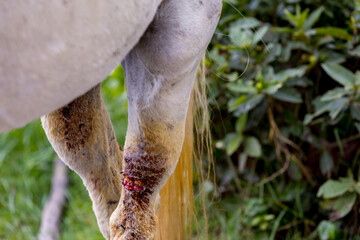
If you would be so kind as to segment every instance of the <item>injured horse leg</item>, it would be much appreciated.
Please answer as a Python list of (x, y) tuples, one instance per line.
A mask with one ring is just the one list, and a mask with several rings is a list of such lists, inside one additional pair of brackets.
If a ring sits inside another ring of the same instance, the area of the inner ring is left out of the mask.
[[(123, 189), (120, 207), (117, 210), (113, 215), (111, 221), (113, 224), (111, 229), (112, 235), (112, 239), (154, 239), (156, 232), (156, 197), (160, 189), (176, 167), (176, 163), (180, 152), (183, 139), (183, 127), (173, 123), (165, 124), (161, 124), (152, 123), (151, 118), (144, 122), (142, 126), (138, 126), (141, 130), (140, 136), (127, 136), (126, 155), (124, 158), (123, 179), (122, 183), (124, 187)], [(125, 232), (127, 233), (122, 238), (121, 236)]]
[(116, 207), (120, 198), (121, 188), (121, 177), (120, 173), (122, 160), (123, 156), (115, 137), (110, 119), (101, 96), (101, 85), (98, 85), (66, 106), (65, 106), (47, 115), (42, 117), (42, 124), (49, 140), (60, 158), (81, 177), (86, 187), (93, 202), (93, 207), (101, 232), (106, 239), (110, 238), (109, 218)]
[(160, 6), (154, 20), (136, 47), (128, 54), (123, 63), (128, 90), (129, 112), (128, 127), (124, 152), (122, 191), (120, 202), (110, 219), (112, 240), (154, 240), (157, 235), (157, 219), (155, 211), (155, 200), (157, 194), (174, 170), (179, 158), (184, 138), (185, 123), (191, 92), (199, 63), (204, 53), (214, 31), (221, 12), (221, 0), (194, 1), (190, 0), (165, 0)]

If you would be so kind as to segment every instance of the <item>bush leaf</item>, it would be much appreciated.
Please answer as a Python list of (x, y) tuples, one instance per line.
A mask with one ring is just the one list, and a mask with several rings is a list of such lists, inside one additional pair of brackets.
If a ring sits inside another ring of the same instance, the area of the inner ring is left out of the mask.
[(245, 153), (249, 156), (256, 158), (261, 156), (262, 153), (261, 146), (257, 138), (253, 137), (248, 137), (245, 142)]
[(291, 78), (296, 77), (301, 77), (305, 74), (306, 70), (306, 66), (301, 66), (301, 67), (290, 69), (284, 70), (276, 74), (274, 77), (275, 80), (282, 83), (283, 82), (284, 82)]
[(350, 107), (351, 115), (354, 119), (360, 121), (360, 106), (358, 106), (354, 104), (353, 103)]
[(321, 154), (320, 163), (320, 169), (323, 175), (327, 174), (329, 172), (333, 169), (334, 165), (334, 163), (333, 159), (331, 155), (328, 151), (324, 151), (322, 155)]
[(326, 199), (338, 197), (342, 195), (349, 190), (354, 186), (354, 183), (352, 179), (348, 178), (342, 178), (338, 181), (334, 180), (329, 180), (322, 185), (319, 189), (317, 195), (317, 197), (323, 197)]
[(340, 88), (335, 88), (327, 92), (321, 97), (321, 101), (330, 101), (338, 99), (342, 97), (347, 94), (348, 94), (348, 90), (347, 92), (344, 88), (342, 88), (338, 87)]
[(243, 136), (239, 134), (230, 134), (232, 135), (227, 135), (229, 136), (227, 145), (226, 146), (226, 152), (228, 156), (230, 156), (238, 149), (240, 145), (243, 140)]
[(235, 115), (238, 116), (239, 116), (243, 113), (247, 112), (251, 110), (259, 104), (264, 99), (264, 95), (262, 94), (258, 95), (256, 95), (252, 96), (244, 102), (240, 104), (240, 105), (236, 107), (236, 111)]
[(315, 29), (317, 34), (322, 35), (326, 35), (341, 39), (345, 40), (352, 41), (352, 36), (345, 30), (340, 28), (332, 27), (320, 27), (322, 28), (317, 28)]
[(321, 65), (325, 72), (333, 79), (339, 83), (347, 88), (352, 88), (354, 84), (355, 80), (355, 76), (352, 72), (340, 65), (335, 63), (325, 63)]
[(336, 200), (334, 207), (334, 210), (336, 210), (335, 214), (336, 218), (341, 218), (347, 215), (351, 210), (356, 200), (357, 196), (358, 195), (354, 192), (348, 192)]
[(275, 98), (286, 102), (295, 103), (302, 103), (303, 101), (300, 94), (296, 89), (284, 87), (280, 89), (272, 95)]
[(304, 30), (308, 30), (312, 28), (314, 24), (318, 21), (321, 15), (325, 9), (324, 6), (322, 6), (320, 7), (311, 13), (308, 17), (304, 25)]
[(323, 240), (335, 239), (336, 233), (336, 227), (332, 222), (326, 221), (321, 221), (317, 229), (318, 230), (318, 234), (320, 239)]

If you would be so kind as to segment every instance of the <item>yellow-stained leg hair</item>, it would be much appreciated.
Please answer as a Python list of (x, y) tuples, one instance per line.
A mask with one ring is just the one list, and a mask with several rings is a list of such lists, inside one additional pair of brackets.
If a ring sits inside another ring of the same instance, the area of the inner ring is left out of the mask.
[(194, 140), (193, 133), (193, 118), (192, 107), (193, 101), (190, 101), (190, 104), (187, 115), (185, 129), (185, 136), (180, 157), (174, 172), (160, 191), (160, 207), (157, 215), (159, 223), (156, 240), (164, 240), (168, 239), (179, 240), (187, 239), (186, 224), (191, 224), (191, 220), (194, 202), (193, 195), (193, 165), (192, 161), (193, 157)]

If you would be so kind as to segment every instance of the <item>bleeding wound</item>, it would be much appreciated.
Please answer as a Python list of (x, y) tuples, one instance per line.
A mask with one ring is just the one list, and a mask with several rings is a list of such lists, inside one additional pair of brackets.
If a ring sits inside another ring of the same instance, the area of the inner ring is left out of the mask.
[(159, 154), (150, 155), (146, 152), (142, 150), (132, 151), (128, 148), (126, 155), (124, 156), (123, 173), (122, 171), (123, 179), (122, 183), (124, 188), (130, 191), (141, 193), (141, 195), (152, 195), (155, 188), (161, 181), (167, 169), (165, 159)]
[(144, 183), (138, 179), (129, 176), (125, 174), (123, 175), (124, 177), (122, 183), (125, 188), (126, 189), (132, 191), (143, 191), (145, 190)]

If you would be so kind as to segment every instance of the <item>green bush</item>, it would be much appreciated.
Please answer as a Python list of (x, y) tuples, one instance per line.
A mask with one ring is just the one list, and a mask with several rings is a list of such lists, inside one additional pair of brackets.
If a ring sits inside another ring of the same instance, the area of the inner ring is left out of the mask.
[(360, 220), (359, 216), (360, 196), (360, 73), (359, 69), (360, 59), (359, 31), (360, 23), (360, 1), (338, 0), (321, 1), (299, 0), (228, 0), (224, 5), (221, 20), (207, 55), (208, 77), (210, 93), (210, 103), (213, 110), (213, 119), (213, 135), (216, 145), (215, 157), (218, 188), (215, 192), (215, 207), (209, 208), (211, 232), (211, 239), (355, 239), (360, 238)]

